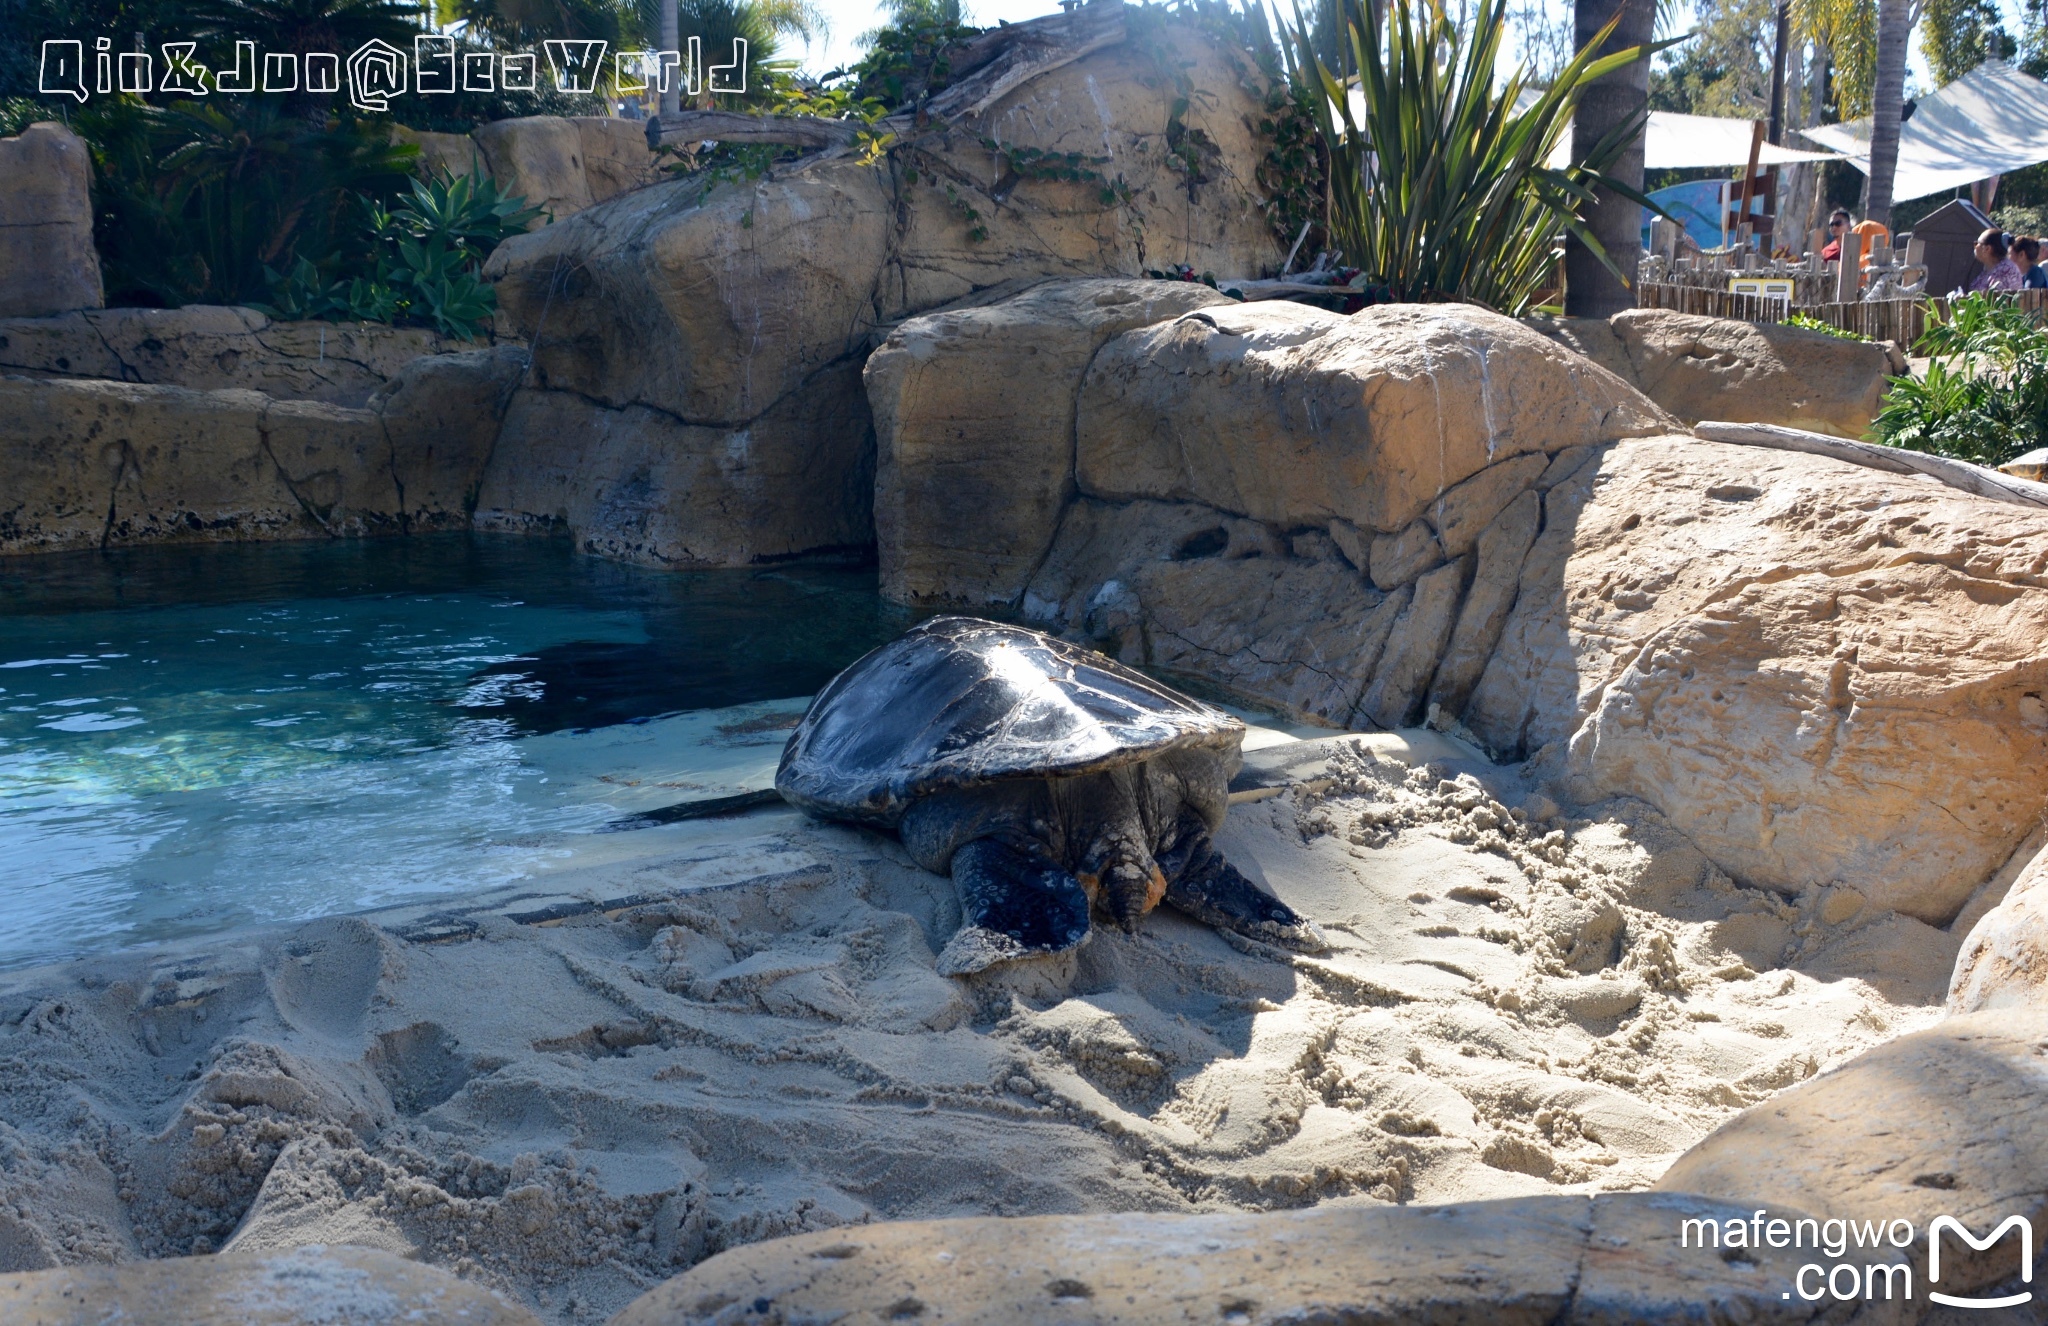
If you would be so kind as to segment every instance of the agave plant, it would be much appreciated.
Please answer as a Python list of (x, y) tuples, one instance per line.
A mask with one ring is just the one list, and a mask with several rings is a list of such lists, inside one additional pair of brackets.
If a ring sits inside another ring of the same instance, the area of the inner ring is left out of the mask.
[(1567, 141), (1574, 112), (1589, 83), (1664, 46), (1635, 46), (1604, 57), (1595, 56), (1614, 24), (1597, 33), (1521, 110), (1526, 71), (1518, 68), (1497, 80), (1507, 0), (1481, 0), (1465, 29), (1435, 0), (1396, 0), (1376, 23), (1362, 0), (1338, 0), (1342, 67), (1333, 70), (1321, 54), (1328, 36), (1298, 9), (1291, 33), (1296, 75), (1310, 84), (1319, 129), (1329, 157), (1329, 233), (1347, 265), (1361, 270), (1367, 283), (1397, 302), (1464, 299), (1520, 316), (1551, 281), (1565, 231), (1579, 239), (1611, 269), (1619, 270), (1580, 218), (1600, 189), (1656, 209), (1642, 193), (1605, 174), (1644, 125), (1640, 118), (1623, 125), (1561, 167), (1548, 164)]

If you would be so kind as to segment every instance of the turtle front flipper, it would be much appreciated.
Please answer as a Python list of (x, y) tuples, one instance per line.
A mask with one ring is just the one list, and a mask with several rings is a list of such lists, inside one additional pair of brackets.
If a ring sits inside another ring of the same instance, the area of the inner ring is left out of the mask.
[(959, 847), (952, 856), (951, 872), (963, 909), (963, 924), (938, 956), (936, 968), (944, 976), (966, 976), (1002, 962), (1063, 952), (1080, 944), (1089, 930), (1089, 899), (1078, 878), (1045, 859), (1015, 850), (993, 839), (980, 838)]
[(1254, 939), (1305, 952), (1325, 952), (1330, 946), (1321, 928), (1252, 883), (1216, 850), (1205, 827), (1186, 827), (1175, 846), (1159, 856), (1158, 861), (1168, 880), (1164, 902), (1211, 926), (1234, 931)]

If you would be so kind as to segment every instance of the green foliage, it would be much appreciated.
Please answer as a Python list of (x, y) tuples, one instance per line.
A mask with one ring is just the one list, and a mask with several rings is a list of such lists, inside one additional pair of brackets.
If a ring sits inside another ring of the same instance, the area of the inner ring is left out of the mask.
[(1612, 268), (1612, 261), (1580, 219), (1596, 187), (1648, 205), (1639, 192), (1603, 174), (1642, 127), (1641, 120), (1620, 126), (1561, 170), (1544, 164), (1567, 136), (1573, 112), (1590, 81), (1651, 54), (1657, 47), (1637, 47), (1595, 58), (1613, 25), (1596, 35), (1521, 112), (1514, 105), (1524, 86), (1523, 70), (1498, 76), (1505, 0), (1479, 0), (1473, 28), (1464, 31), (1437, 0), (1404, 0), (1389, 6), (1385, 39), (1361, 0), (1340, 0), (1364, 115), (1355, 119), (1342, 70), (1332, 70), (1315, 52), (1313, 26), (1298, 13), (1293, 31), (1297, 66), (1316, 89), (1310, 102), (1330, 164), (1330, 238), (1386, 297), (1400, 302), (1464, 298), (1519, 316), (1552, 281), (1562, 232), (1570, 232)]
[(327, 262), (350, 244), (352, 198), (359, 192), (385, 197), (405, 185), (417, 149), (392, 146), (376, 124), (349, 119), (321, 125), (287, 115), (269, 98), (180, 101), (160, 110), (127, 98), (100, 97), (80, 108), (71, 118), (91, 147), (95, 169), (96, 236), (111, 304), (243, 303), (266, 290), (265, 268), (288, 264), (299, 254)]
[(1844, 121), (1870, 114), (1876, 64), (1877, 0), (1792, 0), (1793, 29), (1799, 37), (1819, 44), (1830, 54), (1836, 116)]
[(1696, 6), (1694, 31), (1679, 50), (1652, 71), (1649, 103), (1652, 110), (1725, 117), (1757, 117), (1768, 113), (1775, 29), (1775, 0), (1704, 0)]
[(949, 15), (943, 6), (915, 6), (900, 10), (896, 21), (867, 35), (872, 38), (866, 55), (848, 72), (858, 98), (879, 100), (890, 108), (917, 104), (949, 84), (952, 72), (949, 47), (977, 34), (978, 30), (960, 21), (956, 4)]
[(1278, 78), (1267, 87), (1258, 128), (1269, 146), (1255, 169), (1255, 180), (1265, 199), (1263, 206), (1273, 232), (1283, 245), (1292, 247), (1306, 224), (1310, 228), (1300, 251), (1311, 255), (1326, 244), (1322, 234), (1328, 161), (1317, 126), (1310, 90), (1306, 84)]
[[(2007, 205), (1996, 208), (1991, 214), (1991, 219), (2004, 230), (2014, 235), (2031, 235), (2038, 238), (2048, 233), (2048, 207), (2033, 205)], [(2001, 193), (2005, 192), (2002, 180)]]
[(1869, 441), (1995, 466), (2048, 443), (2048, 333), (2014, 302), (1977, 293), (1953, 302), (1945, 319), (1930, 302), (1928, 326), (1916, 348), (1931, 358), (1924, 381), (1908, 375), (1891, 378), (1883, 408), (1870, 425)]
[(2017, 52), (2017, 45), (2005, 31), (1998, 7), (1989, 0), (1925, 0), (1921, 28), (1921, 48), (1937, 85), (1944, 85), (1968, 73), (1988, 58), (2009, 59)]
[(1857, 332), (1839, 327), (1800, 311), (1782, 320), (1781, 325), (1817, 332), (1834, 338), (1860, 342), (1868, 342), (1870, 338)]
[(450, 180), (412, 181), (409, 197), (394, 209), (370, 199), (361, 199), (361, 226), (371, 248), (371, 270), (327, 283), (316, 266), (300, 256), (287, 274), (265, 271), (272, 297), (263, 310), (285, 318), (346, 318), (430, 326), (445, 336), (470, 339), (492, 315), (495, 305), (494, 291), (480, 280), (481, 265), (501, 240), (526, 228), (541, 213), (520, 198), (501, 195), (494, 182), (463, 175)]

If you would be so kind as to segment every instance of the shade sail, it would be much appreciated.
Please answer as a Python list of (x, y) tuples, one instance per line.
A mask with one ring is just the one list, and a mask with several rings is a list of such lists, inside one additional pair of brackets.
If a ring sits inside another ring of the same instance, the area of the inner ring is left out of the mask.
[[(1913, 115), (1902, 127), (1893, 192), (1895, 202), (1920, 198), (2048, 160), (2048, 85), (1994, 59), (1917, 102)], [(1845, 153), (1851, 164), (1868, 175), (1870, 120), (1866, 119), (1798, 131), (1806, 138)]]
[[(1745, 167), (1748, 163), (1755, 120), (1704, 116), (1655, 111), (1649, 113), (1645, 136), (1645, 170)], [(1764, 143), (1759, 150), (1759, 167), (1841, 159), (1836, 150), (1803, 150)], [(1559, 169), (1569, 162), (1569, 138), (1545, 163)], [(1525, 88), (1517, 99), (1516, 110), (1526, 110), (1540, 94)], [(1362, 96), (1354, 91), (1353, 114), (1363, 114)]]
[[(1724, 167), (1742, 167), (1748, 164), (1754, 121), (1653, 111), (1649, 116), (1645, 144), (1645, 167), (1649, 170)], [(1838, 159), (1837, 151), (1807, 151), (1764, 143), (1759, 150), (1759, 167)]]

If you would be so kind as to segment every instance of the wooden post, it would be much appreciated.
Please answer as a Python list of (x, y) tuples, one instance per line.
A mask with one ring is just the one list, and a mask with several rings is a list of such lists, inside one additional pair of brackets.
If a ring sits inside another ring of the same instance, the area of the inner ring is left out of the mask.
[(1860, 296), (1861, 261), (1865, 242), (1868, 237), (1861, 233), (1852, 231), (1845, 234), (1842, 240), (1841, 257), (1837, 272), (1836, 302), (1847, 303), (1855, 301)]
[(1758, 121), (1753, 123), (1752, 139), (1735, 218), (1735, 223), (1743, 227), (1743, 242), (1747, 243), (1750, 227), (1750, 205), (1754, 197), (1757, 183), (1757, 166), (1766, 130), (1765, 123)]

